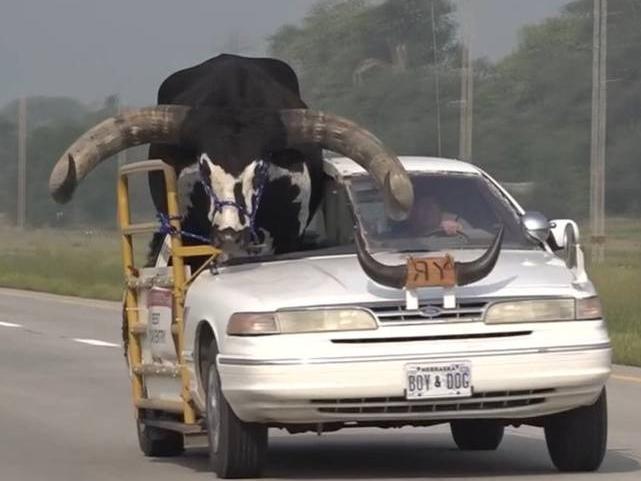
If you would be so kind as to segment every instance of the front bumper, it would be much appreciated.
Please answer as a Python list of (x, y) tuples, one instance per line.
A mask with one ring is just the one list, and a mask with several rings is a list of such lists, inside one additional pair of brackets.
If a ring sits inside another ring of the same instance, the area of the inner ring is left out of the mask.
[[(455, 352), (433, 354), (374, 355), (370, 356), (264, 359), (219, 355), (218, 361), (223, 393), (238, 417), (247, 422), (278, 423), (302, 423), (408, 421), (422, 421), (479, 418), (523, 419), (537, 417), (592, 403), (599, 395), (611, 371), (611, 349), (608, 341), (594, 344), (538, 348), (500, 349), (473, 353)], [(411, 363), (452, 361), (469, 360), (472, 364), (473, 397), (419, 401), (406, 401), (404, 397), (404, 366)]]

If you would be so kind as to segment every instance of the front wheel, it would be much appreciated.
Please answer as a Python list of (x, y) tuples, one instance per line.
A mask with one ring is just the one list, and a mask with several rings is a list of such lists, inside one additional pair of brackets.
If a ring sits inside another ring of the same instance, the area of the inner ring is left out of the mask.
[(245, 423), (236, 416), (222, 394), (219, 376), (216, 365), (217, 346), (214, 339), (210, 348), (207, 371), (207, 424), (209, 443), (210, 460), (213, 469), (220, 478), (240, 478), (259, 477), (265, 460), (268, 440), (266, 425), (254, 423)]
[(496, 450), (502, 440), (504, 433), (504, 425), (494, 420), (469, 419), (465, 420), (452, 421), (450, 425), (452, 436), (459, 449), (464, 450)]
[(607, 437), (607, 403), (605, 387), (594, 404), (577, 408), (572, 410), (547, 417), (544, 426), (547, 445), (552, 461), (559, 471), (568, 472), (587, 472), (597, 470), (601, 464), (606, 451)]

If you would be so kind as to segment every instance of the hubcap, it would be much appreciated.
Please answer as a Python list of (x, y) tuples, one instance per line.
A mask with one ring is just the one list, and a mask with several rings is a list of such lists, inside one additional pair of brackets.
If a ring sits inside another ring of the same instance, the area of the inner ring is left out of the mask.
[(209, 433), (210, 447), (212, 452), (217, 453), (218, 451), (220, 431), (219, 406), (216, 375), (215, 366), (209, 366), (208, 381), (208, 401), (207, 424)]

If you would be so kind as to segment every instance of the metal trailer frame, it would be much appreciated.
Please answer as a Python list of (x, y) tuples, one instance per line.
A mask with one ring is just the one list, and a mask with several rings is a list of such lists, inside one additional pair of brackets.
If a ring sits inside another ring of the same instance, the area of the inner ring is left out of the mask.
[[(190, 374), (185, 365), (182, 353), (184, 346), (184, 305), (186, 293), (189, 285), (222, 251), (209, 245), (183, 246), (180, 234), (181, 228), (176, 175), (174, 169), (160, 160), (147, 160), (126, 165), (119, 168), (117, 188), (118, 221), (121, 239), (123, 268), (125, 283), (124, 307), (127, 322), (128, 349), (127, 353), (131, 374), (133, 402), (137, 418), (146, 424), (186, 433), (201, 431), (189, 390)], [(148, 234), (158, 231), (160, 224), (156, 222), (131, 224), (128, 177), (133, 174), (145, 174), (154, 171), (162, 171), (165, 180), (167, 205), (170, 224), (175, 232), (170, 235), (172, 280), (165, 279), (161, 286), (171, 289), (173, 305), (171, 331), (176, 348), (177, 362), (176, 368), (143, 363), (141, 337), (147, 334), (147, 319), (141, 319), (138, 301), (138, 289), (142, 287), (138, 269), (134, 263), (134, 237), (141, 234)], [(182, 386), (181, 393), (181, 401), (175, 401), (151, 398), (146, 395), (145, 382), (145, 375), (180, 377)], [(153, 410), (182, 415), (182, 422), (141, 419), (140, 410)], [(188, 278), (184, 259), (197, 256), (209, 256), (210, 260)]]

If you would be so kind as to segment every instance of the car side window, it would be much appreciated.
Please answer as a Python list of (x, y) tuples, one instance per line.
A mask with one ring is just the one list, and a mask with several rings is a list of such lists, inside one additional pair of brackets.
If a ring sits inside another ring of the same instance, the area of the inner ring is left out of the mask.
[(323, 211), (326, 239), (329, 246), (349, 245), (353, 243), (353, 217), (349, 202), (349, 198), (344, 185), (338, 182), (334, 179), (328, 177), (325, 182), (324, 189), (324, 201), (322, 211)]

